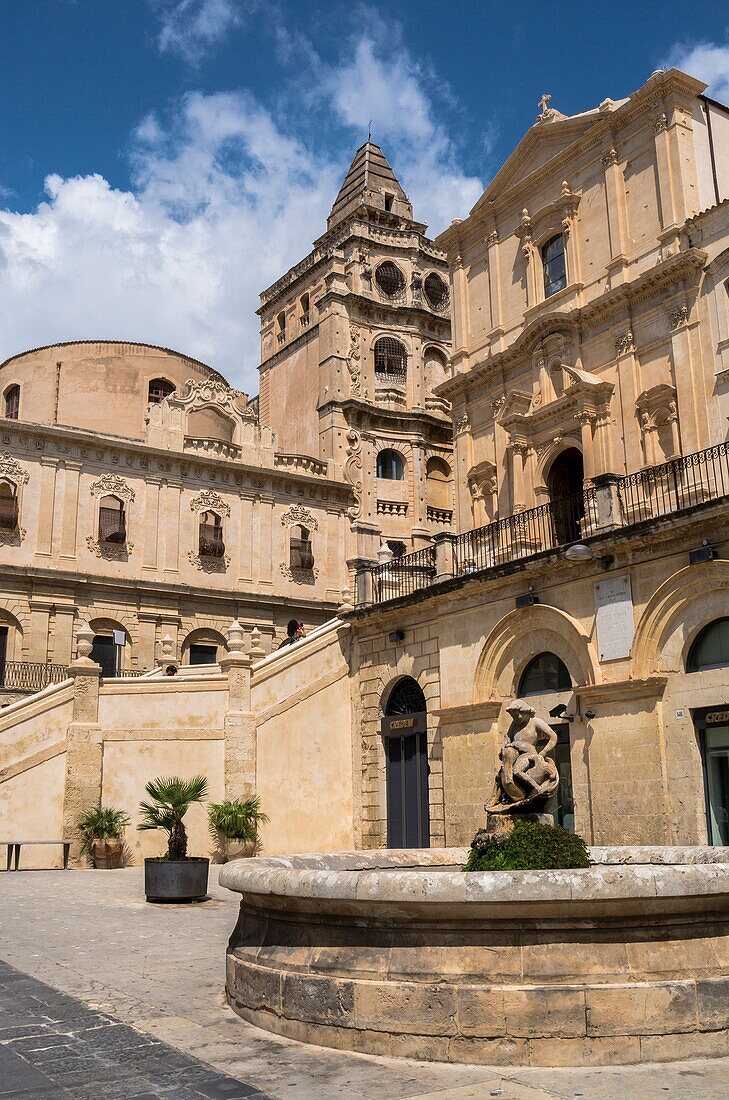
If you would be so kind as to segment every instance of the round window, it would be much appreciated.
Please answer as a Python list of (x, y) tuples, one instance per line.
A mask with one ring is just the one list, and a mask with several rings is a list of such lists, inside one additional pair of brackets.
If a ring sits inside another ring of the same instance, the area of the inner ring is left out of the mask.
[(376, 281), (379, 288), (383, 294), (389, 297), (393, 297), (402, 292), (405, 286), (405, 279), (403, 274), (396, 264), (391, 261), (385, 261), (377, 267), (375, 274)]
[(445, 281), (436, 273), (431, 273), (426, 278), (424, 282), (424, 294), (431, 308), (439, 310), (445, 307), (449, 299), (449, 288)]

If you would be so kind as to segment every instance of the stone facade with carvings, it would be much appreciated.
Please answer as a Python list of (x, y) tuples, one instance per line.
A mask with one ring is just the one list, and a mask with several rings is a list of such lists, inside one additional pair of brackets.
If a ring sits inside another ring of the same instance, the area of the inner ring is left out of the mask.
[[(261, 630), (266, 650), (284, 638), (287, 620), (298, 616), (309, 628), (325, 620), (340, 603), (348, 578), (350, 488), (326, 461), (278, 453), (271, 430), (257, 422), (254, 404), (207, 366), (175, 353), (145, 345), (79, 342), (35, 350), (12, 358), (1, 366), (0, 473), (0, 633), (8, 692), (41, 686), (24, 665), (63, 667), (72, 659), (74, 623), (86, 619), (101, 639), (124, 641), (104, 655), (122, 671), (151, 669), (160, 656), (162, 637), (172, 638), (171, 656), (184, 662), (215, 659), (224, 647), (224, 632), (233, 618)], [(302, 568), (300, 546), (309, 544), (309, 556)]]
[(451, 529), (453, 517), (452, 433), (448, 401), (434, 391), (447, 378), (451, 323), (447, 265), (443, 254), (425, 234), (426, 226), (414, 220), (412, 206), (380, 148), (369, 140), (356, 154), (331, 211), (325, 234), (315, 242), (313, 251), (261, 295), (260, 422), (272, 428), (283, 450), (314, 455), (340, 466), (356, 497), (351, 511), (356, 558), (374, 560), (383, 539), (392, 542), (396, 552), (425, 545), (436, 532)]

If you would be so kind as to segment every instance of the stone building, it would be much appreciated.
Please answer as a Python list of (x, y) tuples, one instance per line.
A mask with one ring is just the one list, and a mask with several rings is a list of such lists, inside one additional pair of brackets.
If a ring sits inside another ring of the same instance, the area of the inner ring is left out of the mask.
[(154, 668), (162, 638), (172, 638), (171, 654), (185, 663), (214, 663), (225, 645), (224, 631), (233, 617), (261, 630), (266, 650), (285, 635), (286, 622), (294, 615), (311, 627), (324, 620), (340, 602), (347, 576), (350, 488), (326, 460), (276, 451), (272, 431), (258, 423), (254, 404), (206, 365), (171, 351), (139, 344), (76, 342), (37, 349), (11, 358), (0, 367), (0, 552), (0, 661), (6, 702), (13, 692), (39, 689), (50, 679), (62, 678), (73, 655), (72, 636), (80, 618), (89, 621), (96, 634), (94, 653), (106, 675)]
[(553, 808), (559, 820), (596, 843), (729, 843), (729, 448), (727, 444), (727, 364), (729, 325), (729, 110), (705, 97), (703, 83), (673, 69), (656, 73), (630, 97), (566, 118), (543, 97), (538, 117), (466, 219), (454, 223), (435, 243), (446, 251), (452, 273), (453, 325), (452, 376), (436, 392), (453, 406), (458, 535), (438, 534), (434, 546), (359, 572), (357, 610), (351, 614), (354, 744), (360, 786), (362, 845), (466, 843), (480, 823), (508, 719), (505, 703), (524, 695), (557, 730), (562, 786)]
[(338, 464), (357, 498), (352, 511), (355, 555), (360, 558), (373, 558), (384, 538), (397, 553), (428, 544), (435, 531), (450, 530), (453, 516), (452, 433), (448, 402), (434, 391), (446, 379), (450, 342), (450, 300), (445, 255), (425, 236), (426, 226), (414, 220), (412, 206), (380, 148), (369, 140), (357, 151), (328, 218), (326, 231), (314, 244), (314, 249), (261, 295), (260, 420), (275, 432), (279, 447), (294, 453), (305, 453)]

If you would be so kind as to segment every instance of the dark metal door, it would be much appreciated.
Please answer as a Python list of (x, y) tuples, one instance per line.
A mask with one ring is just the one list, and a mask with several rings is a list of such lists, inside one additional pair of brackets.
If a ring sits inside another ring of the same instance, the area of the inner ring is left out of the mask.
[(427, 732), (400, 735), (392, 734), (386, 738), (387, 762), (387, 792), (388, 848), (422, 848), (430, 846), (429, 825), (427, 741)]
[(118, 648), (112, 636), (94, 636), (90, 659), (101, 666), (101, 676), (107, 678), (116, 676), (118, 667)]
[(4, 686), (5, 682), (5, 678), (7, 655), (8, 628), (3, 626), (0, 630), (0, 686)]

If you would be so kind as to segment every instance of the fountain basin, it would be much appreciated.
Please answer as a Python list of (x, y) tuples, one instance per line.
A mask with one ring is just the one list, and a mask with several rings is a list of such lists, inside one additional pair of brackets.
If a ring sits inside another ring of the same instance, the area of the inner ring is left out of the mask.
[(729, 849), (701, 847), (591, 848), (594, 866), (586, 870), (462, 874), (467, 849), (393, 850), (249, 859), (227, 864), (220, 872), (220, 884), (241, 894), (240, 916), (228, 947), (226, 991), (230, 1006), (245, 1019), (279, 1035), (341, 1049), (435, 1060), (502, 1065), (572, 1065), (621, 1064), (729, 1054)]

